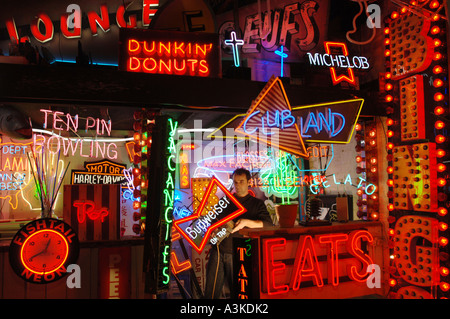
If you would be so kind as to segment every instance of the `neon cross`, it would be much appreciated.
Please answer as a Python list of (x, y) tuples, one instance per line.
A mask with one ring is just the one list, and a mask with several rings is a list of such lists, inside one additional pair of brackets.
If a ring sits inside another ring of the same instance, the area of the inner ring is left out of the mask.
[(237, 39), (235, 31), (232, 31), (231, 34), (231, 39), (226, 40), (223, 42), (227, 45), (231, 45), (232, 46), (234, 62), (235, 66), (238, 67), (240, 66), (240, 61), (239, 56), (238, 45), (243, 45), (244, 43), (245, 42), (241, 39), (239, 40)]
[(281, 72), (280, 76), (283, 77), (283, 59), (288, 57), (288, 55), (287, 54), (283, 52), (283, 46), (280, 46), (280, 50), (276, 50), (274, 53), (280, 56), (281, 60)]

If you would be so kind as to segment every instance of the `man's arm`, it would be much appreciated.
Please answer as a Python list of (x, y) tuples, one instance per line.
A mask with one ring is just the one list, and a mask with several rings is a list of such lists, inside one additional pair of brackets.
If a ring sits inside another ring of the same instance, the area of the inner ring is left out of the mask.
[(232, 233), (236, 232), (245, 227), (252, 228), (260, 228), (264, 226), (264, 224), (262, 220), (257, 220), (243, 219), (239, 219), (235, 224), (235, 226), (232, 231)]
[(257, 209), (256, 218), (254, 219), (239, 219), (236, 223), (232, 233), (236, 232), (245, 227), (252, 228), (260, 228), (266, 226), (273, 226), (273, 224), (264, 202), (260, 201)]

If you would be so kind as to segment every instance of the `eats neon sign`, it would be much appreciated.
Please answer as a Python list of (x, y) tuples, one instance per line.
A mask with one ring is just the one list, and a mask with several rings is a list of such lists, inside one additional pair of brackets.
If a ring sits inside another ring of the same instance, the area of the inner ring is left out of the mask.
[[(263, 283), (262, 290), (266, 292), (270, 295), (281, 295), (293, 291), (299, 290), (306, 281), (312, 281), (313, 285), (317, 287), (324, 287), (326, 278), (328, 284), (335, 286), (339, 286), (341, 274), (339, 263), (343, 261), (343, 255), (342, 250), (337, 248), (345, 245), (347, 253), (351, 255), (358, 263), (347, 263), (346, 270), (346, 274), (352, 281), (361, 282), (365, 282), (370, 274), (366, 268), (373, 263), (372, 257), (368, 253), (367, 249), (362, 248), (368, 244), (372, 244), (374, 240), (373, 236), (366, 230), (357, 230), (350, 233), (337, 233), (318, 235), (314, 237), (310, 235), (300, 236), (295, 254), (295, 260), (288, 283), (284, 282), (287, 276), (287, 264), (280, 260), (279, 254), (286, 251), (287, 247), (287, 240), (284, 238), (276, 238), (264, 239), (262, 243), (263, 257), (262, 267), (263, 275)], [(316, 248), (320, 245), (327, 248), (327, 260), (326, 260), (328, 272), (325, 276), (322, 272)]]

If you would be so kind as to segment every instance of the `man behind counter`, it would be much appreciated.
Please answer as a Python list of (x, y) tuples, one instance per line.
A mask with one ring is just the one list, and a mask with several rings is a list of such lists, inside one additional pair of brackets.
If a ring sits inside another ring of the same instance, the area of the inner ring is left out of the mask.
[(233, 242), (231, 238), (241, 236), (237, 232), (244, 227), (253, 228), (257, 228), (273, 225), (271, 218), (264, 203), (261, 199), (256, 198), (249, 194), (249, 188), (251, 176), (249, 171), (243, 168), (239, 168), (234, 171), (232, 175), (235, 191), (234, 197), (248, 210), (236, 220), (234, 220), (235, 224), (231, 235), (223, 240), (220, 244), (212, 246), (207, 267), (205, 291), (205, 299), (217, 299), (222, 297), (222, 289), (226, 283), (231, 291), (233, 286), (233, 259), (232, 248)]

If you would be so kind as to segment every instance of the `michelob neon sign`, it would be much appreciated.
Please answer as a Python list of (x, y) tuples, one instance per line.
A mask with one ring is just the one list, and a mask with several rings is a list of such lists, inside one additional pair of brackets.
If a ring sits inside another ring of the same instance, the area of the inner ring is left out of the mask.
[[(370, 66), (367, 58), (362, 56), (354, 56), (350, 57), (345, 43), (331, 42), (325, 42), (324, 45), (326, 53), (324, 54), (317, 53), (313, 54), (308, 52), (307, 55), (309, 59), (309, 64), (317, 66), (323, 66), (330, 67), (330, 72), (332, 77), (333, 85), (335, 85), (343, 81), (345, 81), (355, 86), (355, 79), (353, 69), (362, 69), (364, 70), (369, 69)], [(342, 74), (338, 75), (336, 68), (347, 69), (347, 74)]]

